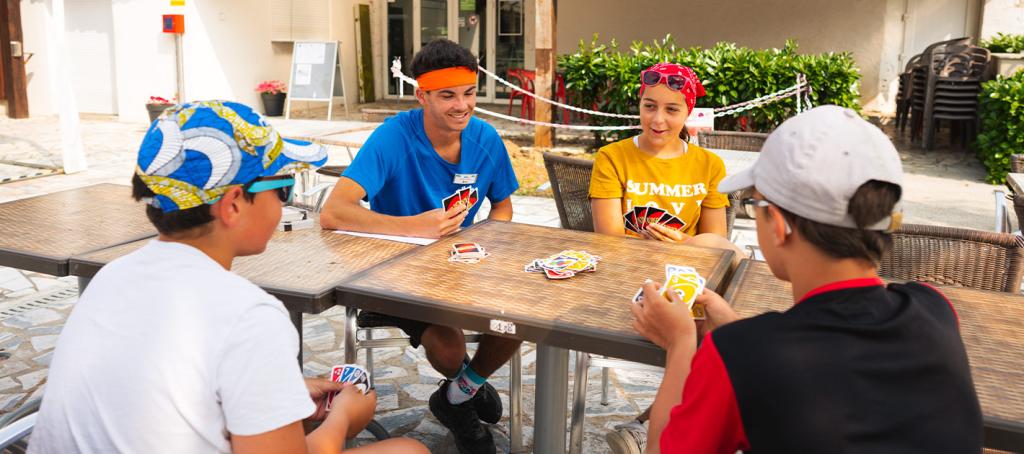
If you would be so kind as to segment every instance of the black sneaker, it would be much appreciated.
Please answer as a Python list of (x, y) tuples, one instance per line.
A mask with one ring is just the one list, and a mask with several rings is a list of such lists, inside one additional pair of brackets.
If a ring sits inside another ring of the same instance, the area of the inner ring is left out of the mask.
[(498, 423), (502, 415), (503, 408), (501, 399), (497, 391), (489, 382), (485, 382), (478, 390), (471, 400), (480, 420), (490, 424), (494, 424)]
[(460, 454), (495, 454), (496, 450), (492, 433), (480, 421), (472, 400), (456, 405), (451, 404), (447, 397), (447, 391), (450, 381), (444, 380), (438, 390), (431, 395), (429, 401), (429, 407), (434, 416), (453, 433), (456, 446)]

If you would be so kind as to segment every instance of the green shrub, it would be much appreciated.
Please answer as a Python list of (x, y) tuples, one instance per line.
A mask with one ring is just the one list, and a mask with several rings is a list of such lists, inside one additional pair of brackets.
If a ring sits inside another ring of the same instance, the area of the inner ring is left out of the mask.
[(1004, 183), (1006, 174), (1010, 169), (1010, 155), (1024, 153), (1024, 71), (1019, 71), (1014, 75), (1007, 78), (1002, 77), (983, 83), (979, 101), (980, 131), (976, 142), (978, 156), (988, 170), (987, 181), (998, 184)]
[[(668, 61), (692, 67), (703, 82), (708, 95), (697, 100), (697, 107), (722, 107), (753, 99), (795, 85), (797, 72), (805, 74), (813, 89), (811, 99), (814, 105), (833, 104), (860, 110), (858, 89), (860, 74), (850, 53), (829, 53), (817, 55), (797, 54), (797, 43), (789, 40), (782, 49), (755, 50), (724, 42), (707, 49), (696, 47), (686, 49), (678, 47), (671, 36), (648, 44), (640, 41), (633, 42), (627, 51), (620, 51), (614, 39), (608, 44), (599, 43), (596, 33), (590, 43), (580, 42), (578, 53), (559, 56), (559, 68), (565, 75), (568, 91), (576, 93), (574, 104), (586, 107), (598, 106), (598, 110), (611, 113), (636, 114), (638, 106), (639, 73), (655, 63)], [(716, 118), (716, 129), (737, 129), (744, 123), (749, 130), (768, 131), (796, 112), (795, 98), (790, 97), (737, 115)], [(599, 130), (595, 135), (598, 146), (608, 140), (626, 137), (636, 131), (616, 131), (604, 134)], [(591, 116), (591, 125), (622, 125), (636, 123), (630, 120)]]
[(986, 40), (982, 40), (981, 46), (987, 48), (990, 52), (997, 53), (1019, 53), (1024, 52), (1024, 34), (1009, 34), (997, 33), (996, 35)]

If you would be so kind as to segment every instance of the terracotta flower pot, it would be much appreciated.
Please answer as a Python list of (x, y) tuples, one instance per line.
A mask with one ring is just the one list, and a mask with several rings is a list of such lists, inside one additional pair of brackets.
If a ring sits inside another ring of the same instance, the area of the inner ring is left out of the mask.
[(273, 94), (269, 93), (261, 93), (261, 97), (264, 108), (264, 112), (266, 116), (274, 117), (283, 115), (283, 111), (287, 93), (281, 92)]

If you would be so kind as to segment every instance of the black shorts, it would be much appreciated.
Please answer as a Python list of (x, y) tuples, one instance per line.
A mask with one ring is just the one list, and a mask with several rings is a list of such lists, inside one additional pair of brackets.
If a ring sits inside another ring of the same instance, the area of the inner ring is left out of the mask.
[(430, 323), (398, 317), (367, 311), (361, 311), (358, 316), (357, 321), (357, 325), (361, 328), (373, 328), (396, 327), (402, 330), (409, 338), (410, 345), (414, 348), (418, 348), (421, 343), (422, 333), (432, 324)]

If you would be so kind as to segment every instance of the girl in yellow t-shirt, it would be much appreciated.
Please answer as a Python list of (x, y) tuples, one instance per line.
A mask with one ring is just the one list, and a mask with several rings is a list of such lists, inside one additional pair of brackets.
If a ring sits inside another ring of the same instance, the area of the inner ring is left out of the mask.
[[(704, 88), (691, 68), (671, 63), (660, 63), (641, 72), (640, 105), (640, 123), (643, 130), (639, 135), (601, 147), (595, 159), (590, 189), (595, 232), (616, 235), (631, 235), (668, 242), (677, 242), (724, 248), (736, 248), (726, 238), (727, 227), (725, 209), (729, 202), (726, 195), (717, 191), (717, 185), (726, 173), (723, 161), (716, 155), (688, 142), (688, 136), (684, 126), (697, 98), (705, 94)], [(686, 224), (678, 230), (653, 222), (636, 234), (626, 227), (623, 215), (632, 211), (635, 206), (658, 207)]]

